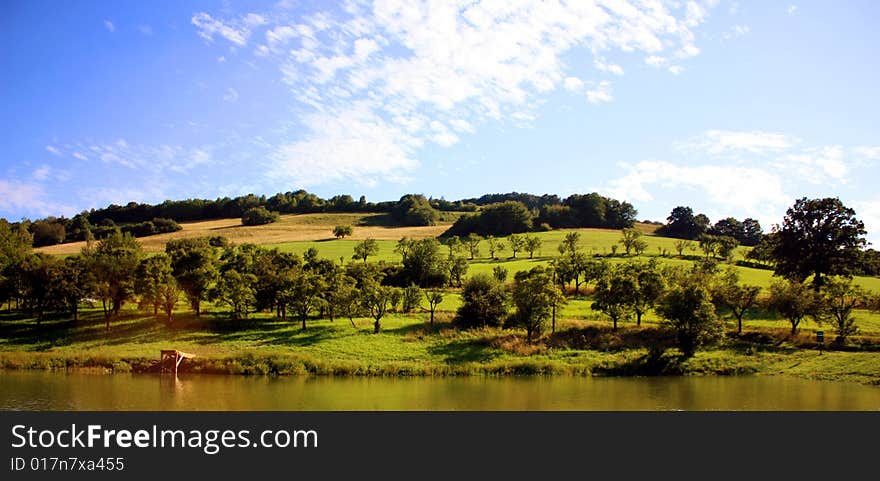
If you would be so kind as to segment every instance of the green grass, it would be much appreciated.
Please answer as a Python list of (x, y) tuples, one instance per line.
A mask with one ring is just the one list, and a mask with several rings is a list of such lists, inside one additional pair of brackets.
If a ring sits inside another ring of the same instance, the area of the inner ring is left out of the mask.
[[(392, 314), (382, 320), (382, 333), (373, 335), (371, 319), (356, 319), (356, 329), (346, 319), (310, 320), (304, 332), (296, 321), (281, 322), (259, 313), (244, 321), (230, 321), (225, 312), (208, 305), (201, 319), (187, 312), (178, 312), (173, 327), (168, 327), (147, 314), (128, 308), (106, 333), (99, 309), (86, 310), (77, 324), (63, 317), (35, 326), (33, 321), (0, 312), (0, 368), (31, 368), (98, 367), (115, 371), (147, 369), (162, 349), (174, 348), (199, 355), (188, 367), (199, 372), (271, 374), (446, 375), (560, 374), (597, 375), (693, 374), (786, 374), (809, 378), (880, 384), (880, 355), (876, 348), (880, 334), (880, 315), (858, 310), (856, 316), (861, 332), (853, 341), (869, 349), (828, 352), (820, 356), (813, 348), (814, 331), (821, 326), (831, 337), (832, 328), (805, 321), (798, 336), (788, 336), (789, 324), (768, 312), (753, 311), (744, 319), (745, 335), (737, 337), (733, 317), (722, 311), (730, 335), (723, 344), (700, 352), (691, 359), (679, 359), (674, 348), (659, 359), (650, 359), (644, 337), (657, 336), (660, 320), (652, 311), (645, 315), (641, 329), (632, 322), (622, 322), (620, 332), (610, 332), (611, 320), (591, 308), (592, 302), (587, 296), (574, 296), (558, 313), (557, 335), (546, 336), (533, 345), (525, 344), (523, 331), (494, 329), (459, 331), (449, 323), (462, 300), (456, 292), (448, 292), (439, 308), (437, 325), (427, 325), (428, 313)], [(546, 264), (557, 255), (557, 246), (569, 230), (536, 233), (545, 243), (533, 260), (521, 252), (515, 260), (507, 250), (496, 260), (489, 259), (484, 243), (479, 257), (470, 262), (469, 274), (490, 273), (495, 266), (507, 267), (510, 278), (515, 272)], [(333, 240), (314, 242), (291, 242), (266, 246), (300, 254), (314, 246), (322, 257), (350, 263), (355, 240)], [(581, 229), (581, 248), (586, 254), (608, 255), (621, 237), (620, 231)], [(673, 239), (645, 235), (649, 247), (641, 259), (654, 258), (665, 264), (690, 266), (693, 261), (677, 258)], [(742, 282), (768, 287), (773, 279), (771, 270), (738, 267)], [(395, 241), (379, 240), (379, 254), (370, 261), (399, 262)], [(880, 278), (855, 278), (858, 284), (874, 292), (880, 292)], [(617, 256), (607, 258), (612, 262), (625, 262), (620, 248)], [(748, 250), (738, 247), (737, 260)], [(694, 251), (685, 251), (685, 256), (697, 256)], [(308, 221), (325, 222), (317, 217)], [(668, 253), (659, 257), (660, 248)]]
[[(304, 332), (294, 319), (284, 323), (260, 313), (242, 321), (230, 321), (225, 313), (208, 307), (200, 319), (189, 313), (179, 312), (172, 328), (164, 325), (151, 315), (128, 308), (106, 333), (99, 309), (86, 310), (77, 324), (66, 318), (50, 319), (37, 328), (33, 320), (6, 314), (0, 315), (0, 368), (55, 369), (73, 367), (96, 367), (112, 371), (147, 370), (158, 357), (160, 350), (172, 348), (198, 355), (186, 365), (193, 372), (247, 374), (463, 375), (548, 374), (602, 375), (687, 374), (789, 374), (802, 377), (880, 383), (880, 355), (876, 350), (827, 352), (821, 358), (811, 345), (810, 325), (794, 338), (788, 337), (785, 322), (771, 319), (747, 320), (744, 338), (731, 333), (726, 343), (700, 352), (692, 359), (681, 360), (674, 349), (666, 352), (659, 368), (648, 361), (648, 347), (654, 338), (663, 335), (655, 315), (647, 315), (640, 329), (633, 323), (622, 323), (619, 332), (611, 332), (609, 319), (590, 308), (591, 300), (583, 298), (572, 299), (560, 312), (556, 335), (546, 334), (538, 343), (526, 344), (523, 331), (498, 329), (458, 330), (449, 323), (460, 301), (458, 294), (447, 294), (433, 327), (427, 323), (428, 313), (392, 314), (382, 320), (382, 332), (372, 335), (372, 319), (358, 318), (354, 328), (347, 319), (310, 320)], [(859, 312), (862, 334), (876, 337), (880, 332), (880, 316)]]
[[(558, 247), (565, 235), (573, 230), (560, 230), (532, 234), (542, 239), (543, 245), (540, 251), (535, 253), (535, 258), (531, 260), (526, 252), (519, 252), (516, 259), (511, 258), (512, 253), (508, 250), (496, 254), (496, 258), (491, 260), (484, 241), (480, 246), (480, 256), (470, 261), (468, 277), (480, 273), (492, 273), (493, 267), (502, 266), (509, 270), (510, 277), (518, 271), (527, 270), (533, 267), (545, 265), (558, 255)], [(646, 235), (642, 237), (649, 246), (642, 256), (624, 257), (622, 248), (618, 249), (617, 256), (606, 258), (613, 263), (623, 262), (629, 259), (655, 259), (665, 265), (691, 266), (694, 258), (702, 258), (702, 254), (688, 249), (684, 253), (685, 259), (679, 258), (674, 248), (675, 239)], [(329, 240), (313, 242), (293, 242), (265, 245), (270, 248), (274, 247), (284, 252), (303, 253), (310, 248), (317, 249), (320, 256), (337, 261), (341, 258), (346, 262), (357, 262), (351, 259), (356, 240)], [(592, 255), (610, 256), (612, 245), (617, 245), (621, 237), (620, 231), (595, 229), (578, 229), (581, 235), (580, 245), (583, 252)], [(732, 266), (739, 272), (741, 282), (768, 288), (774, 279), (772, 270), (737, 266)], [(379, 253), (368, 260), (373, 261), (400, 262), (400, 255), (394, 252), (396, 241), (378, 240)], [(880, 293), (880, 278), (868, 277), (855, 277), (855, 283), (872, 292)], [(734, 260), (742, 260), (750, 248), (746, 247), (737, 247), (734, 256)], [(658, 248), (666, 249), (666, 256), (661, 256)], [(719, 264), (724, 269), (725, 263)]]

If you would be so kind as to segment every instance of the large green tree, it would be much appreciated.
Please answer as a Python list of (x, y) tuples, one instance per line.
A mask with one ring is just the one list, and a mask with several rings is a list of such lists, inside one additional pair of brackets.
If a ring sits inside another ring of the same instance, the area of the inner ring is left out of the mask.
[(117, 229), (98, 242), (94, 250), (88, 248), (84, 249), (84, 256), (89, 259), (89, 265), (96, 282), (96, 293), (102, 302), (105, 321), (105, 328), (109, 331), (111, 318), (117, 317), (121, 308), (134, 294), (135, 275), (142, 253), (141, 247), (137, 240), (129, 233), (123, 234)]
[(552, 273), (542, 267), (536, 267), (528, 271), (521, 271), (516, 273), (511, 291), (511, 297), (515, 310), (513, 314), (509, 319), (510, 324), (525, 328), (527, 333), (527, 341), (531, 342), (535, 336), (541, 334), (547, 321), (551, 316), (555, 306), (564, 301), (564, 296), (552, 277)]
[(731, 268), (716, 281), (712, 287), (713, 300), (719, 305), (728, 308), (737, 320), (737, 333), (742, 334), (743, 318), (748, 310), (755, 306), (761, 289), (759, 286), (742, 284), (740, 282), (738, 273), (735, 269)]
[(770, 285), (770, 295), (767, 301), (767, 305), (788, 320), (791, 326), (791, 335), (795, 335), (801, 322), (809, 316), (820, 318), (821, 312), (817, 294), (802, 282), (791, 280), (778, 280)]
[(205, 298), (209, 290), (217, 278), (217, 253), (216, 248), (212, 246), (208, 237), (184, 239), (168, 241), (165, 251), (171, 259), (172, 272), (180, 287), (184, 292), (196, 316), (200, 316), (201, 308), (201, 303)]
[(453, 321), (457, 325), (465, 328), (501, 325), (507, 313), (508, 294), (503, 285), (492, 277), (486, 274), (476, 274), (465, 282), (461, 293), (462, 302)]
[(825, 277), (834, 275), (851, 276), (859, 266), (866, 243), (864, 223), (857, 218), (854, 210), (845, 206), (838, 198), (827, 198), (815, 199), (801, 198), (787, 211), (782, 224), (773, 238), (774, 242), (770, 255), (776, 263), (775, 274), (801, 282), (812, 276), (812, 283), (815, 290), (821, 288)]
[(685, 357), (692, 357), (699, 347), (720, 339), (723, 333), (723, 327), (716, 314), (714, 306), (711, 301), (711, 296), (699, 276), (687, 276), (668, 289), (657, 305), (657, 311), (665, 320), (664, 324), (675, 334), (678, 346)]
[(374, 256), (378, 254), (379, 250), (379, 246), (376, 240), (371, 238), (367, 238), (357, 243), (354, 247), (354, 253), (352, 257), (354, 259), (359, 259), (366, 263), (369, 256)]
[(613, 330), (617, 330), (618, 322), (627, 320), (632, 317), (636, 284), (635, 278), (619, 266), (609, 270), (609, 271), (598, 280), (591, 307), (594, 310), (600, 311), (609, 316), (613, 324)]
[(859, 330), (855, 323), (854, 311), (856, 307), (868, 302), (868, 294), (861, 288), (853, 284), (852, 280), (838, 277), (831, 277), (823, 284), (820, 295), (823, 318), (831, 322), (837, 335), (835, 342), (842, 345), (849, 336), (856, 334)]

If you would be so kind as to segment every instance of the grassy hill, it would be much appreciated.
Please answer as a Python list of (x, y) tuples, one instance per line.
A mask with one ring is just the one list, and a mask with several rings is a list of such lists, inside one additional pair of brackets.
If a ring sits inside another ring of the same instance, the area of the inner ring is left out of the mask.
[[(184, 228), (177, 232), (156, 235), (138, 239), (146, 252), (158, 252), (163, 251), (167, 242), (174, 239), (208, 236), (224, 236), (234, 243), (270, 244), (305, 241), (324, 241), (333, 240), (332, 229), (338, 225), (350, 225), (354, 227), (353, 239), (364, 239), (369, 237), (384, 240), (396, 240), (403, 236), (408, 236), (418, 238), (438, 236), (459, 216), (455, 213), (444, 213), (444, 217), (436, 226), (420, 227), (402, 227), (395, 225), (389, 214), (334, 214), (295, 214), (281, 215), (279, 221), (271, 224), (255, 226), (243, 226), (239, 218), (194, 222), (180, 224)], [(34, 251), (57, 255), (65, 255), (78, 254), (85, 245), (85, 242), (74, 242), (38, 248)]]

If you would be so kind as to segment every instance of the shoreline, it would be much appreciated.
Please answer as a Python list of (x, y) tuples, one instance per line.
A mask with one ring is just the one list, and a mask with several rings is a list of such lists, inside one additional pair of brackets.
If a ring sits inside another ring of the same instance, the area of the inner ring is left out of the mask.
[[(364, 363), (318, 360), (303, 356), (255, 355), (251, 353), (232, 357), (205, 357), (187, 360), (180, 366), (179, 373), (188, 375), (197, 374), (238, 376), (399, 377), (449, 377), (568, 376), (591, 377), (658, 377), (786, 375), (808, 380), (847, 382), (880, 387), (880, 375), (871, 363), (879, 355), (875, 352), (817, 351), (797, 351), (789, 354), (759, 353), (748, 355), (732, 353), (727, 350), (719, 349), (700, 352), (692, 358), (683, 360), (673, 353), (666, 353), (658, 359), (649, 358), (647, 352), (628, 350), (615, 353), (609, 358), (597, 363), (566, 363), (548, 359), (507, 360), (496, 362), (449, 364), (431, 364), (408, 362)], [(59, 356), (50, 352), (0, 352), (0, 372), (22, 370), (59, 372), (96, 371), (102, 374), (141, 374), (158, 373), (157, 360), (140, 357)], [(855, 361), (864, 361), (864, 367)]]

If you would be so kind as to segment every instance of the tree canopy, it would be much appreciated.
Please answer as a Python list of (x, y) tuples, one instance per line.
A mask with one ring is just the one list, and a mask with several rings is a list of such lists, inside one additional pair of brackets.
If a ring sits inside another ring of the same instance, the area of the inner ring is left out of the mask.
[(815, 199), (801, 198), (787, 210), (783, 223), (773, 237), (773, 244), (770, 256), (775, 262), (775, 274), (787, 278), (802, 282), (812, 276), (812, 282), (815, 289), (822, 287), (825, 276), (841, 275), (850, 276), (858, 270), (863, 256), (863, 250), (866, 246), (865, 229), (863, 222), (856, 218), (855, 211), (847, 207), (837, 198), (827, 198)]

